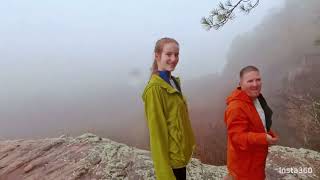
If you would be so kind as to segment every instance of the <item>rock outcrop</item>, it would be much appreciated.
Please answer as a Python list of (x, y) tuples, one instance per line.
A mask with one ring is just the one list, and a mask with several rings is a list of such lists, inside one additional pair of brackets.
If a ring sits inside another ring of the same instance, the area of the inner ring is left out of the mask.
[[(150, 152), (132, 147), (90, 134), (85, 134), (75, 138), (64, 136), (57, 138), (33, 140), (4, 140), (0, 141), (0, 179), (18, 180), (23, 179), (29, 180), (40, 179), (66, 179), (70, 180), (75, 179), (126, 179), (131, 180), (148, 179), (155, 179), (152, 161), (150, 158)], [(270, 150), (266, 169), (267, 175), (267, 179), (319, 179), (320, 175), (320, 153), (312, 150), (290, 148), (278, 146), (273, 146)], [(207, 180), (212, 179), (222, 179), (227, 172), (226, 167), (203, 164), (197, 159), (193, 158), (187, 168), (187, 173), (188, 179), (197, 180), (203, 179)], [(294, 173), (300, 168), (308, 168), (305, 173)], [(291, 171), (290, 168), (293, 169), (293, 173), (286, 171)]]

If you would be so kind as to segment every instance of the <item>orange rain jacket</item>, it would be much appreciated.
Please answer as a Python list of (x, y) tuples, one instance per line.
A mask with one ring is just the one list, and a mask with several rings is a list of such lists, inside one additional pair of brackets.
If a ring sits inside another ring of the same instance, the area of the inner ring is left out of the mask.
[[(268, 152), (268, 144), (266, 138), (266, 132), (263, 125), (261, 120), (252, 100), (250, 98), (246, 93), (239, 88), (234, 90), (231, 95), (226, 99), (227, 107), (225, 113), (225, 121), (227, 128), (228, 141), (227, 146), (227, 165), (229, 173), (237, 180), (265, 180), (265, 167), (266, 159)], [(274, 137), (275, 135), (271, 130), (267, 133)]]

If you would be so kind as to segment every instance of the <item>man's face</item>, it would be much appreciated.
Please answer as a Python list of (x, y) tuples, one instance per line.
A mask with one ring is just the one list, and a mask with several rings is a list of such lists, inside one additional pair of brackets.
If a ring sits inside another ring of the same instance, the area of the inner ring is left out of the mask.
[(244, 73), (241, 79), (240, 80), (240, 86), (242, 90), (246, 92), (246, 93), (250, 98), (254, 99), (258, 97), (261, 91), (261, 88), (262, 84), (260, 75), (258, 71), (251, 71)]

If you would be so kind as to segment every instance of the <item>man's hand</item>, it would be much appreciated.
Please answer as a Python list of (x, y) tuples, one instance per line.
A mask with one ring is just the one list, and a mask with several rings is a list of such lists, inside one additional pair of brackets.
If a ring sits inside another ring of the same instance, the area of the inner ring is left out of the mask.
[(271, 135), (267, 134), (266, 135), (266, 139), (269, 145), (273, 145), (277, 143), (278, 139), (278, 137), (272, 137)]

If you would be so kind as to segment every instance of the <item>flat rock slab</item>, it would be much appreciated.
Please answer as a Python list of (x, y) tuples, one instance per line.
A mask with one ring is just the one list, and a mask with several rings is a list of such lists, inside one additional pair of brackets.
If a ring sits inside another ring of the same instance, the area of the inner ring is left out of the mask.
[[(64, 136), (57, 138), (34, 140), (4, 140), (0, 141), (0, 180), (22, 180), (20, 179), (33, 180), (43, 179), (50, 180), (62, 180), (85, 179), (96, 180), (105, 179), (116, 180), (121, 179), (132, 180), (155, 179), (153, 165), (149, 151), (143, 150), (125, 145), (105, 138), (101, 138), (93, 134), (88, 133), (75, 138)], [(269, 151), (266, 170), (267, 174), (267, 179), (312, 179), (316, 180), (320, 179), (320, 153), (315, 151), (304, 149), (299, 149), (277, 146), (272, 146)], [(203, 179), (207, 180), (222, 179), (227, 173), (226, 166), (216, 166), (204, 164), (197, 159), (193, 158), (187, 167), (187, 180), (199, 180)]]

